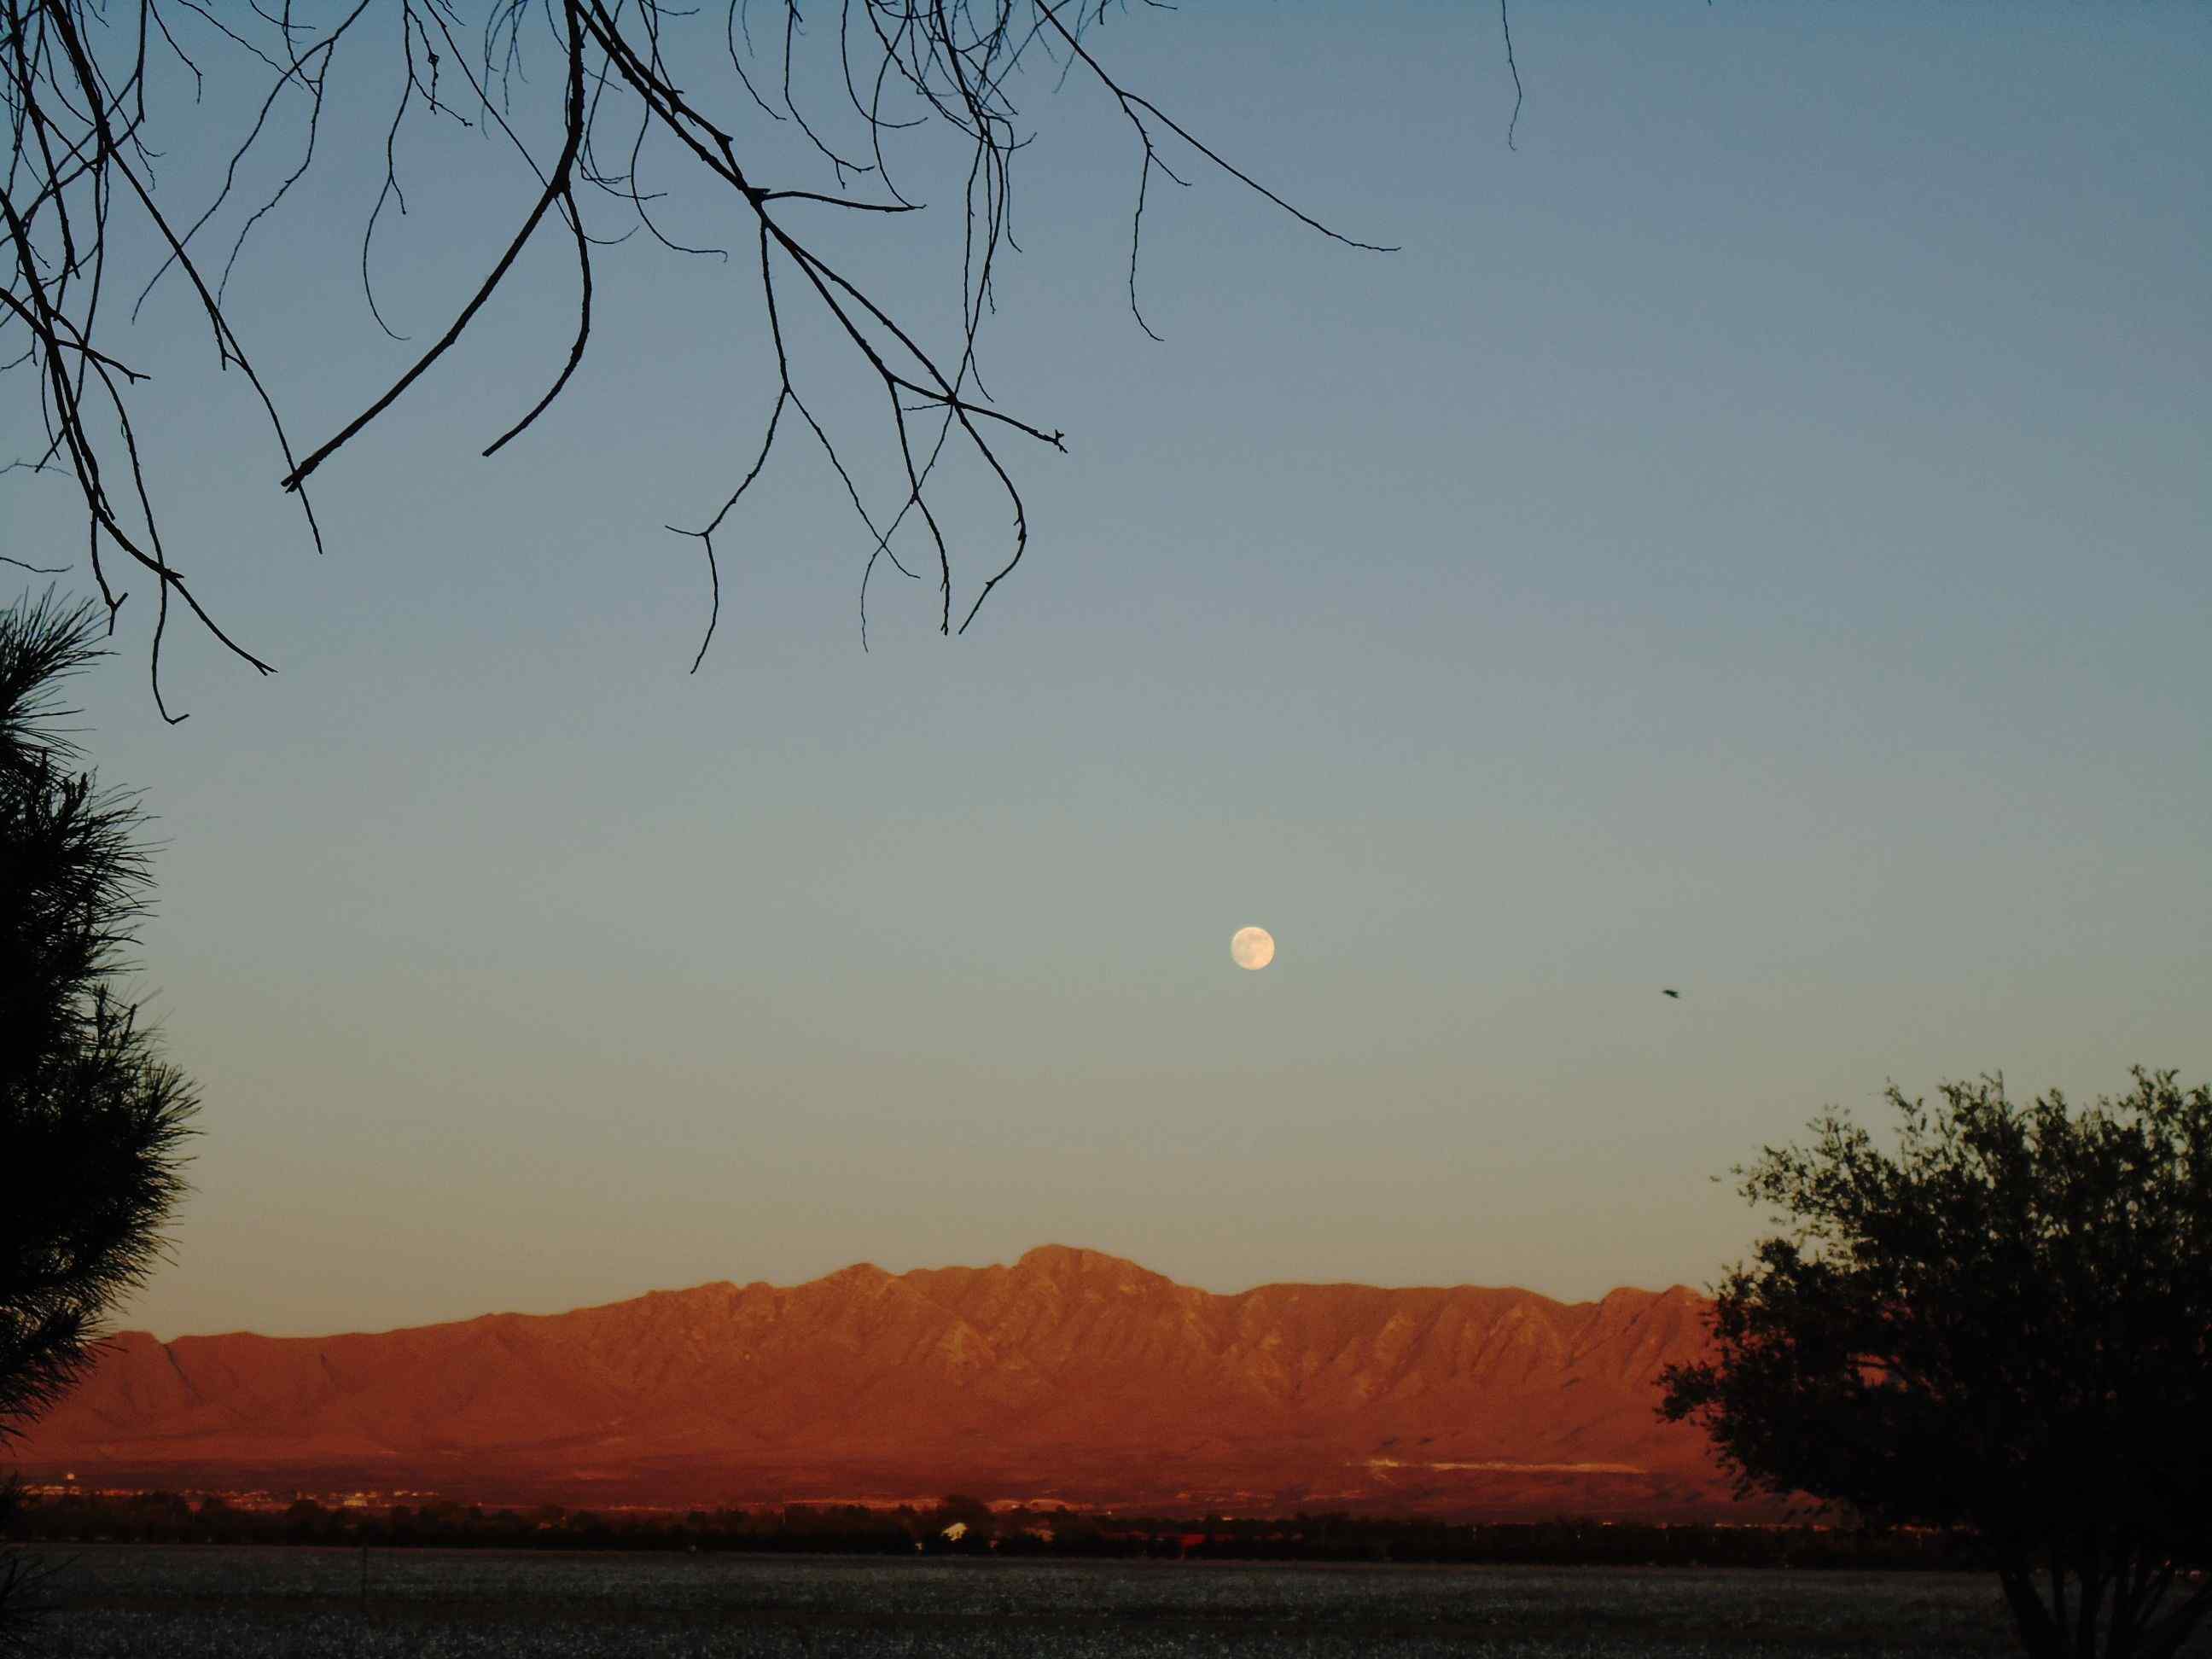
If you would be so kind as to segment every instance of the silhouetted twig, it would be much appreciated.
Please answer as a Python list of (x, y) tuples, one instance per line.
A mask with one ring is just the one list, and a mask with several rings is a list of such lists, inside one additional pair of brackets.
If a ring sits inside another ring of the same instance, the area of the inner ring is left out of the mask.
[(1510, 0), (1499, 0), (1500, 22), (1506, 62), (1515, 88), (1516, 98), (1509, 122), (1507, 144), (1510, 150), (1516, 149), (1515, 135), (1523, 100), (1522, 86), (1513, 50), (1509, 10)]
[[(577, 320), (544, 392), (482, 451), (494, 456), (521, 437), (577, 382), (602, 301), (592, 251), (642, 230), (674, 253), (728, 258), (710, 238), (679, 234), (664, 191), (640, 177), (650, 152), (672, 150), (756, 241), (758, 312), (775, 349), (779, 378), (763, 439), (716, 513), (697, 530), (709, 565), (709, 619), (695, 672), (720, 620), (721, 577), (714, 537), (769, 463), (793, 410), (830, 459), (867, 539), (860, 600), (865, 646), (867, 580), (879, 560), (913, 577), (892, 538), (921, 535), (937, 563), (939, 631), (952, 632), (957, 536), (942, 519), (935, 482), (950, 450), (980, 460), (1011, 512), (1010, 542), (961, 615), (963, 630), (1027, 549), (1029, 514), (1000, 446), (1012, 435), (1066, 450), (1064, 433), (999, 409), (981, 378), (977, 345), (1012, 232), (1012, 162), (1029, 141), (1012, 93), (1028, 58), (1041, 52), (1060, 80), (1078, 72), (1115, 101), (1139, 141), (1127, 288), (1139, 327), (1157, 338), (1139, 303), (1138, 267), (1145, 208), (1154, 171), (1188, 186), (1160, 146), (1176, 142), (1325, 237), (1376, 251), (1297, 208), (1111, 73), (1089, 39), (1107, 8), (1079, 0), (838, 0), (836, 68), (860, 135), (851, 143), (795, 93), (810, 38), (797, 0), (786, 0), (773, 71), (759, 70), (744, 0), (726, 0), (718, 44), (744, 90), (726, 101), (702, 90), (693, 11), (650, 0), (481, 0), (479, 38), (465, 46), (463, 0), (338, 0), (325, 22), (258, 6), (242, 11), (187, 0), (15, 0), (0, 20), (0, 78), (14, 151), (1, 207), (0, 371), (29, 369), (47, 443), (24, 468), (71, 476), (85, 506), (89, 564), (112, 617), (127, 595), (111, 585), (108, 561), (118, 556), (153, 576), (158, 593), (149, 669), (161, 704), (160, 659), (173, 596), (221, 643), (264, 674), (273, 670), (219, 628), (167, 553), (141, 453), (131, 394), (141, 375), (106, 349), (109, 232), (125, 210), (151, 233), (159, 260), (129, 313), (171, 276), (189, 284), (222, 367), (240, 368), (260, 402), (317, 549), (323, 540), (305, 489), (312, 477), (431, 374), (504, 290), (526, 248), (556, 218), (576, 260)], [(364, 302), (383, 334), (406, 342), (377, 295), (373, 256), (387, 204), (407, 215), (399, 157), (408, 132), (453, 126), (499, 138), (535, 179), (508, 238), (430, 343), (322, 441), (296, 455), (268, 388), (234, 329), (226, 296), (256, 232), (318, 164), (336, 69), (386, 51), (398, 92), (381, 130), (382, 180), (364, 216), (358, 264)], [(950, 129), (969, 144), (957, 330), (944, 342), (909, 315), (915, 296), (865, 288), (805, 227), (823, 210), (891, 222), (922, 209), (892, 180), (893, 140), (924, 124)], [(797, 362), (781, 307), (800, 300), (875, 376), (897, 459), (879, 508), (803, 393), (815, 365)], [(224, 88), (261, 76), (218, 186), (197, 214), (177, 215), (154, 186), (147, 133), (187, 77), (197, 106), (219, 58)], [(216, 271), (202, 265), (200, 241), (228, 212), (250, 156), (291, 131), (299, 143), (274, 189), (241, 217)], [(801, 132), (836, 188), (757, 179), (741, 134), (763, 120)], [(544, 49), (559, 59), (558, 79), (532, 78), (528, 60)]]

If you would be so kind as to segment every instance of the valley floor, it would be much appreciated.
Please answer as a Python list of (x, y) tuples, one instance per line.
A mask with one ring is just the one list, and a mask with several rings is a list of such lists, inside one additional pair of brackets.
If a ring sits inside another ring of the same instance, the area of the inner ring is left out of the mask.
[[(537, 1655), (641, 1659), (804, 1655), (809, 1659), (1151, 1659), (1201, 1654), (1234, 1659), (1425, 1659), (1446, 1654), (1506, 1659), (1796, 1659), (1800, 1655), (1998, 1656), (2015, 1650), (1994, 1579), (1982, 1576), (1753, 1570), (1376, 1566), (523, 1553), (333, 1549), (91, 1545), (33, 1551), (49, 1604), (40, 1646), (72, 1659), (520, 1659)], [(2187, 1652), (2212, 1656), (2212, 1632), (2201, 1632)]]

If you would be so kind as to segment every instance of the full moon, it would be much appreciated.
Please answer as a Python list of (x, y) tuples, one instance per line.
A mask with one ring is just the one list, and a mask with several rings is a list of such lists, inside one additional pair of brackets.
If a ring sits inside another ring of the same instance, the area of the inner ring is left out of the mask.
[(1265, 969), (1272, 961), (1275, 954), (1275, 941), (1268, 931), (1258, 927), (1246, 927), (1237, 931), (1232, 937), (1231, 949), (1232, 958), (1241, 967), (1252, 971)]

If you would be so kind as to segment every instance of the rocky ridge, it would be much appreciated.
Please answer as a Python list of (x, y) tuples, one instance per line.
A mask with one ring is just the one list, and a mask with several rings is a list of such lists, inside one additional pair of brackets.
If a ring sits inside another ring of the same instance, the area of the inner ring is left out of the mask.
[(1516, 1290), (1271, 1284), (1233, 1296), (1206, 1293), (1098, 1251), (1047, 1245), (1006, 1266), (889, 1272), (862, 1263), (796, 1287), (715, 1283), (545, 1317), (502, 1313), (443, 1326), (319, 1338), (119, 1336), (83, 1384), (14, 1449), (27, 1476), (119, 1485), (429, 1487), (477, 1497), (659, 1504), (903, 1498), (962, 1490), (1000, 1498), (1263, 1512), (1333, 1508), (1495, 1516), (1563, 1513), (1648, 1517), (1742, 1515), (1696, 1431), (1655, 1419), (1660, 1370), (1704, 1352), (1706, 1301), (1688, 1289), (1616, 1290), (1597, 1302), (1568, 1304)]

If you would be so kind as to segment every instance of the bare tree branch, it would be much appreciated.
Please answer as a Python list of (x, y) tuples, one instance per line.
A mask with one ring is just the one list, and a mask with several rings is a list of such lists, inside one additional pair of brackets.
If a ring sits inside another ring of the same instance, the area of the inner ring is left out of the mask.
[[(1128, 119), (1139, 142), (1127, 288), (1132, 314), (1157, 339), (1138, 302), (1138, 254), (1153, 172), (1189, 186), (1159, 146), (1177, 143), (1322, 235), (1358, 249), (1388, 251), (1334, 229), (1237, 165), (1109, 70), (1091, 37), (1109, 8), (1079, 0), (838, 0), (834, 44), (817, 46), (798, 0), (779, 0), (782, 27), (763, 72), (744, 0), (727, 0), (719, 21), (656, 0), (340, 0), (240, 11), (191, 0), (0, 0), (0, 92), (12, 143), (0, 225), (0, 375), (23, 369), (45, 447), (3, 470), (72, 477), (85, 509), (88, 563), (112, 617), (127, 595), (109, 585), (109, 559), (148, 572), (158, 586), (149, 667), (161, 709), (161, 652), (173, 596), (218, 641), (264, 674), (273, 670), (219, 629), (167, 556), (131, 398), (143, 375), (112, 350), (101, 301), (119, 212), (159, 257), (129, 316), (173, 273), (189, 286), (222, 368), (240, 368), (261, 404), (316, 548), (323, 538), (304, 487), (313, 475), (435, 371), (498, 298), (549, 216), (565, 226), (577, 265), (576, 322), (544, 394), (482, 451), (494, 455), (524, 435), (578, 380), (604, 301), (592, 251), (644, 230), (672, 253), (728, 258), (678, 224), (682, 214), (734, 216), (757, 244), (758, 320), (773, 344), (779, 377), (761, 440), (715, 514), (696, 530), (709, 566), (709, 615), (696, 672), (719, 623), (721, 582), (715, 536), (770, 462), (787, 412), (796, 410), (836, 471), (866, 541), (859, 602), (865, 647), (868, 580), (879, 560), (913, 577), (893, 538), (924, 538), (937, 564), (937, 628), (951, 633), (958, 550), (969, 544), (939, 506), (951, 457), (971, 457), (1008, 503), (1012, 538), (962, 611), (962, 630), (1026, 551), (1030, 516), (1000, 445), (1012, 434), (1066, 451), (1064, 432), (999, 408), (981, 378), (977, 341), (994, 307), (1000, 257), (1013, 249), (1012, 162), (1029, 141), (1015, 95), (1028, 81), (1085, 79)], [(252, 268), (247, 245), (328, 149), (343, 45), (349, 74), (382, 53), (397, 91), (380, 133), (383, 176), (364, 211), (358, 265), (363, 299), (378, 330), (402, 342), (377, 295), (371, 257), (387, 203), (407, 216), (400, 155), (417, 138), (465, 131), (500, 139), (535, 179), (506, 243), (468, 289), (443, 330), (325, 441), (295, 456), (268, 383), (249, 358), (227, 306), (232, 279)], [(905, 136), (933, 125), (968, 145), (957, 325), (941, 328), (920, 294), (874, 290), (798, 226), (822, 209), (893, 223), (923, 211), (891, 179), (892, 152)], [(794, 297), (877, 380), (896, 460), (884, 503), (806, 397), (821, 347), (787, 331), (782, 307)], [(235, 112), (243, 126), (210, 200), (185, 213), (157, 185), (148, 136), (187, 89), (198, 112)], [(834, 186), (755, 178), (751, 148), (780, 131), (801, 134)], [(249, 161), (290, 131), (298, 147), (266, 197), (229, 222)], [(209, 281), (195, 245), (221, 221), (234, 224), (222, 270)], [(848, 110), (802, 107), (810, 73), (842, 82)], [(724, 56), (738, 82), (725, 94), (687, 84)], [(672, 155), (689, 179), (680, 191), (641, 176)], [(560, 73), (532, 81), (543, 52)]]

